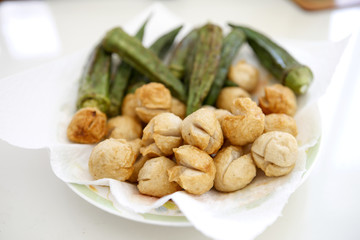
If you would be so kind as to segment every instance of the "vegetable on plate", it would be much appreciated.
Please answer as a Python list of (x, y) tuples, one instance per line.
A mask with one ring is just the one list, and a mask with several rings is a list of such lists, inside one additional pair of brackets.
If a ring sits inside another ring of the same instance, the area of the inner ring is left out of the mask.
[(277, 79), (282, 82), (282, 84), (290, 88), (295, 94), (300, 95), (306, 93), (313, 79), (313, 74), (310, 68), (298, 62), (290, 53), (266, 36), (250, 28), (232, 24), (228, 24), (233, 28), (239, 29), (243, 31), (246, 35), (247, 41), (255, 53), (259, 60), (262, 65)]

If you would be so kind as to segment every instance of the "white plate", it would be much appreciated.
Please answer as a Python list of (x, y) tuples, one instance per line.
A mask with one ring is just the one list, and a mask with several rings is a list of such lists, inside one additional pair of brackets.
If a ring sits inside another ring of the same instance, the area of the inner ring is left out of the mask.
[[(107, 212), (127, 219), (145, 223), (158, 225), (183, 227), (187, 226), (191, 226), (191, 224), (172, 201), (168, 201), (160, 207), (153, 210), (147, 213), (136, 213), (128, 209), (124, 208), (119, 209), (115, 208), (109, 197), (110, 191), (108, 187), (67, 183), (68, 186), (77, 194), (91, 204)], [(320, 137), (316, 144), (307, 150), (306, 170), (302, 177), (302, 183), (308, 177), (315, 164), (320, 142)], [(266, 197), (258, 201), (266, 201)]]

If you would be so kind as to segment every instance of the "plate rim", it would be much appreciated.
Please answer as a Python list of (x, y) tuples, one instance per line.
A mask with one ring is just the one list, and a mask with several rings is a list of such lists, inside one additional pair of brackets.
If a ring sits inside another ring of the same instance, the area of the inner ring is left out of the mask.
[[(128, 209), (123, 209), (126, 213), (125, 215), (121, 210), (117, 209), (110, 200), (103, 197), (91, 190), (88, 185), (71, 183), (66, 183), (67, 186), (74, 192), (83, 199), (89, 203), (101, 209), (106, 212), (132, 221), (160, 226), (185, 227), (189, 227), (193, 226), (191, 222), (184, 215), (178, 216), (169, 216), (157, 214), (149, 213), (137, 213)], [(306, 153), (307, 157), (307, 162), (310, 158), (311, 160), (310, 166), (306, 161), (305, 171), (302, 176), (299, 186), (303, 184), (318, 161), (316, 161), (319, 151), (321, 144), (321, 134), (315, 144), (307, 149)], [(102, 204), (89, 196), (89, 194), (97, 195), (94, 197), (102, 200), (100, 201), (106, 201), (109, 205)], [(83, 192), (80, 188), (86, 188), (88, 192), (88, 195)], [(179, 221), (174, 221), (174, 218), (179, 218)]]
[[(83, 199), (89, 203), (101, 209), (106, 212), (126, 219), (138, 222), (143, 223), (161, 226), (184, 227), (191, 227), (192, 225), (190, 221), (183, 215), (179, 216), (169, 216), (157, 214), (149, 213), (137, 213), (132, 211), (128, 209), (124, 210), (128, 214), (123, 214), (122, 211), (116, 208), (111, 201), (97, 194), (93, 191), (89, 189), (88, 185), (71, 183), (66, 183), (67, 186), (74, 192)], [(87, 188), (90, 194), (93, 194), (102, 201), (107, 201), (109, 204), (109, 206), (100, 203), (94, 199), (85, 194), (85, 193), (79, 189), (84, 187)], [(174, 221), (174, 218), (179, 218), (178, 221)], [(137, 217), (133, 216), (134, 213)]]

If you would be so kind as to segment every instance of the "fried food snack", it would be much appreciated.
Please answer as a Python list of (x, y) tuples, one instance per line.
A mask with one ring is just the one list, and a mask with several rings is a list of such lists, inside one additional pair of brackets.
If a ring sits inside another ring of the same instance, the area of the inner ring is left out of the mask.
[(138, 104), (137, 100), (135, 96), (136, 95), (132, 93), (128, 93), (124, 98), (122, 103), (121, 110), (122, 115), (124, 115), (132, 117), (140, 120), (137, 115), (135, 110), (138, 106)]
[(126, 142), (130, 145), (132, 149), (135, 154), (136, 158), (140, 155), (140, 151), (142, 144), (142, 142), (140, 138), (137, 138), (132, 140), (126, 141), (128, 140), (123, 139), (120, 141)]
[(107, 134), (108, 138), (124, 139), (128, 140), (132, 140), (137, 138), (141, 138), (142, 134), (142, 128), (141, 123), (134, 118), (129, 116), (123, 115), (125, 116), (117, 116), (112, 118), (108, 120), (107, 125), (108, 132)]
[(107, 118), (105, 114), (96, 108), (87, 107), (81, 109), (76, 112), (67, 128), (67, 136), (70, 141), (78, 143), (96, 143), (100, 141), (105, 137), (106, 133), (106, 124)]
[(222, 121), (221, 124), (225, 137), (230, 141), (232, 145), (242, 146), (252, 142), (263, 133), (264, 127), (265, 116), (255, 102), (248, 98), (238, 98), (234, 100), (233, 105), (231, 110), (234, 115), (225, 116)]
[(167, 171), (169, 169), (176, 165), (173, 161), (165, 157), (158, 157), (156, 158), (152, 158), (145, 162), (145, 163), (139, 172), (138, 177), (138, 184), (137, 186), (140, 192), (140, 193), (151, 196), (157, 197), (161, 197), (170, 194), (182, 189), (177, 183), (169, 181), (169, 177)]
[(276, 131), (280, 131), (287, 132), (296, 137), (298, 132), (296, 122), (294, 118), (285, 114), (280, 114), (272, 113), (274, 114), (269, 114), (265, 116), (265, 125), (264, 132)]
[(231, 111), (231, 107), (233, 103), (233, 102), (236, 98), (245, 97), (249, 97), (250, 99), (250, 94), (246, 91), (243, 89), (239, 87), (226, 87), (221, 90), (216, 102), (216, 104), (217, 108), (224, 109), (230, 111)]
[(173, 148), (179, 147), (182, 143), (181, 132), (181, 127), (182, 121), (179, 117), (172, 113), (162, 113), (152, 118), (143, 131), (142, 144), (143, 146), (140, 150), (141, 154), (145, 156), (151, 157), (166, 156), (173, 154)]
[(228, 76), (229, 80), (233, 81), (234, 82), (240, 87), (249, 92), (253, 91), (257, 85), (259, 81), (259, 73), (256, 67), (252, 66), (252, 65), (247, 63), (245, 60), (241, 60), (234, 65), (229, 68)]
[(213, 154), (217, 152), (221, 147), (223, 143), (223, 135), (220, 124), (215, 115), (214, 110), (207, 108), (202, 108), (189, 115), (183, 120), (181, 134), (185, 142), (186, 143), (197, 147), (209, 154)]
[(173, 167), (168, 170), (169, 177), (169, 181), (175, 181), (186, 191), (190, 193), (199, 195), (204, 193), (208, 191), (213, 187), (216, 169), (212, 158), (205, 152), (201, 150), (196, 147), (189, 145), (184, 145), (174, 150), (176, 161), (178, 165)]
[(265, 175), (271, 177), (283, 176), (291, 172), (295, 165), (298, 153), (298, 147), (296, 139), (290, 134), (285, 132), (275, 131), (265, 133), (256, 139), (251, 148), (251, 153), (255, 163), (257, 167), (264, 171)]
[(297, 61), (286, 49), (279, 45), (267, 36), (253, 29), (240, 25), (228, 24), (233, 28), (241, 30), (245, 33), (248, 42), (261, 64), (278, 80), (286, 86), (290, 87), (298, 95), (306, 93), (313, 79), (313, 74), (310, 68)]
[(218, 153), (214, 159), (214, 161), (216, 168), (215, 182), (214, 185), (215, 189), (222, 192), (229, 192), (236, 191), (243, 188), (249, 184), (253, 180), (256, 175), (256, 167), (250, 154), (243, 155), (242, 147), (234, 146), (229, 146), (224, 148)]
[(138, 176), (139, 172), (147, 160), (151, 159), (150, 158), (145, 156), (140, 155), (136, 160), (133, 166), (134, 168), (134, 169), (128, 181), (132, 183), (137, 183)]
[(233, 114), (227, 110), (223, 109), (219, 109), (212, 106), (206, 105), (201, 108), (212, 110), (210, 111), (214, 111), (216, 119), (219, 121), (220, 124), (220, 126), (225, 116), (229, 116), (230, 115), (232, 116)]
[(220, 124), (220, 126), (223, 120), (226, 116), (229, 116), (234, 115), (232, 113), (227, 110), (223, 109), (215, 109), (214, 111), (215, 115), (218, 120)]
[(106, 139), (95, 146), (92, 151), (90, 157), (88, 164), (90, 173), (95, 179), (108, 178), (112, 178), (120, 181), (124, 181), (128, 179), (131, 175), (134, 169), (133, 165), (138, 154), (136, 149), (139, 141), (135, 141), (130, 143), (123, 139)]
[(291, 89), (287, 87), (280, 84), (275, 84), (271, 86), (265, 87), (265, 96), (259, 98), (259, 105), (265, 114), (276, 113), (282, 113), (286, 114), (290, 116), (294, 116), (296, 112), (297, 108), (296, 96)]
[(184, 119), (186, 115), (186, 105), (176, 98), (172, 97), (171, 104), (170, 112), (173, 113), (178, 116), (182, 119)]
[(169, 90), (161, 83), (152, 82), (142, 86), (135, 91), (135, 96), (139, 105), (135, 108), (137, 116), (144, 122), (147, 123), (155, 116), (161, 113), (169, 112), (171, 107), (171, 94)]

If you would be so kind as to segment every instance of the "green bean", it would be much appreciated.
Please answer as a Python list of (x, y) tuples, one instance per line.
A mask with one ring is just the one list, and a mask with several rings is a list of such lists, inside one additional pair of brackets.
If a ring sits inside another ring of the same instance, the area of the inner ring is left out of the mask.
[(172, 93), (174, 97), (176, 97), (182, 101), (186, 101), (186, 95), (185, 90), (180, 80), (178, 80), (154, 53), (150, 50), (144, 47), (139, 40), (129, 35), (124, 31), (118, 27), (109, 31), (104, 38), (102, 44), (105, 50), (111, 52), (117, 53), (123, 60), (127, 62), (138, 71), (144, 74), (152, 81), (163, 83)]
[(213, 24), (207, 24), (199, 29), (199, 36), (196, 42), (194, 52), (193, 65), (190, 76), (189, 87), (189, 93), (187, 103), (187, 107), (186, 114), (188, 115), (195, 111), (201, 107), (203, 101), (207, 95), (215, 78), (218, 68), (220, 60), (222, 43), (223, 41), (222, 31), (220, 27)]
[(180, 26), (166, 33), (156, 40), (149, 48), (152, 51), (161, 59), (163, 59), (168, 52), (170, 48), (171, 48), (176, 37), (182, 28), (182, 26)]
[(88, 107), (95, 107), (104, 113), (107, 113), (110, 105), (109, 94), (109, 79), (110, 75), (111, 55), (104, 50), (101, 44), (98, 44), (94, 49), (91, 54), (85, 67), (82, 75), (80, 79), (77, 104), (77, 109)]
[(225, 80), (230, 66), (239, 49), (245, 41), (245, 35), (242, 31), (237, 29), (233, 29), (224, 39), (222, 48), (221, 53), (221, 57), (219, 67), (209, 93), (204, 102), (204, 105), (214, 105), (220, 92)]
[[(182, 28), (182, 26), (180, 26), (166, 33), (157, 39), (149, 48), (152, 51), (161, 59), (163, 59), (168, 52), (172, 45), (177, 35)], [(137, 71), (134, 71), (129, 84), (129, 88), (126, 93), (132, 92), (132, 91), (136, 90), (136, 87), (139, 87), (149, 82), (149, 79), (141, 73)]]
[(223, 88), (224, 87), (239, 87), (239, 85), (234, 82), (229, 80), (230, 79), (226, 79), (224, 82)]
[(198, 35), (198, 29), (194, 29), (188, 33), (179, 43), (176, 47), (169, 61), (168, 65), (170, 70), (174, 75), (176, 77), (179, 79), (183, 79), (185, 75), (186, 67), (186, 63), (188, 59), (190, 51), (192, 50), (196, 41), (196, 39)]
[(135, 93), (136, 89), (139, 88), (144, 85), (148, 83), (144, 81), (139, 81), (137, 82), (136, 82), (132, 84), (127, 87), (126, 94)]
[[(132, 70), (133, 70), (131, 66), (125, 62), (121, 62), (116, 68), (115, 73), (114, 73), (110, 82), (110, 90), (109, 94), (110, 102), (110, 107), (108, 113), (108, 117), (113, 117), (119, 115), (121, 110), (121, 106), (122, 100), (124, 96), (125, 90), (128, 84), (128, 82), (130, 78)], [(138, 40), (142, 41), (147, 23), (148, 23), (149, 17), (143, 24), (135, 35), (135, 38), (140, 39)]]
[(247, 41), (251, 47), (254, 51), (260, 62), (270, 73), (284, 85), (292, 89), (294, 93), (299, 95), (306, 93), (313, 79), (313, 74), (310, 68), (300, 63), (289, 53), (283, 48), (264, 35), (256, 31), (246, 27), (229, 24), (233, 28), (241, 29), (246, 35)]

